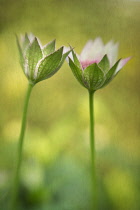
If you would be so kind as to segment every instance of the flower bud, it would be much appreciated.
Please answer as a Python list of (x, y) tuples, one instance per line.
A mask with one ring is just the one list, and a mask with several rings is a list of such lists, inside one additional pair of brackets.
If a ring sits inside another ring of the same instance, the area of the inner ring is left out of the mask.
[(17, 39), (17, 43), (20, 56), (20, 63), (22, 68), (25, 75), (28, 79), (31, 84), (35, 84), (40, 81), (46, 79), (47, 79), (52, 76), (59, 70), (63, 63), (65, 59), (68, 55), (70, 51), (68, 51), (65, 53), (63, 53), (63, 46), (57, 50), (55, 50), (55, 39), (44, 46), (41, 45), (41, 43), (38, 38), (31, 34), (27, 35), (26, 33), (25, 36), (22, 36), (20, 42), (18, 38)]
[(107, 85), (117, 74), (122, 68), (130, 59), (130, 57), (116, 61), (118, 48), (118, 44), (114, 44), (112, 40), (104, 46), (102, 41), (99, 37), (93, 41), (92, 40), (88, 41), (81, 53), (80, 55), (76, 55), (76, 53), (72, 50), (69, 57), (69, 65), (74, 75), (81, 85), (88, 89), (89, 91), (93, 92)]

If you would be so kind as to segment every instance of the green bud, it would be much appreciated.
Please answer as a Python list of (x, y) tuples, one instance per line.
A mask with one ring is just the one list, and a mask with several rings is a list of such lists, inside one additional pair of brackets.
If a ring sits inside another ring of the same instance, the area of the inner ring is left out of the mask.
[(44, 46), (42, 46), (38, 38), (29, 33), (29, 35), (25, 34), (19, 42), (19, 40), (17, 36), (17, 44), (19, 52), (20, 58), (20, 63), (22, 68), (25, 75), (28, 79), (31, 84), (35, 84), (54, 75), (60, 68), (62, 65), (66, 57), (67, 57), (71, 50), (70, 50), (65, 53), (63, 53), (63, 45), (60, 49), (56, 50), (55, 49), (55, 40), (52, 41)]

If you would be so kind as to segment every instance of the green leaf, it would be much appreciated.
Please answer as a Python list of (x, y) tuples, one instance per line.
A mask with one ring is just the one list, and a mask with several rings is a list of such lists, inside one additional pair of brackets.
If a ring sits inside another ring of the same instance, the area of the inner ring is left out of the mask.
[[(20, 63), (21, 66), (23, 70), (24, 71), (24, 58), (22, 50), (20, 45), (19, 42), (17, 35), (16, 36), (16, 40), (19, 53)], [(24, 72), (24, 73), (25, 73), (26, 72)]]
[(36, 37), (34, 40), (28, 48), (26, 52), (25, 58), (26, 57), (28, 61), (29, 72), (29, 76), (31, 80), (32, 80), (34, 76), (34, 72), (36, 68), (36, 66), (39, 60), (41, 60), (43, 56), (40, 46)]
[(85, 83), (84, 85), (83, 76), (83, 71), (77, 66), (76, 66), (74, 62), (69, 58), (69, 65), (73, 73), (76, 78), (80, 83), (82, 86), (86, 87)]
[(57, 68), (49, 74), (48, 73), (47, 78), (43, 78), (46, 79), (47, 79), (54, 75), (61, 67), (63, 64), (66, 58), (71, 51), (70, 49), (68, 52), (64, 53), (60, 62)]
[(99, 68), (100, 67), (106, 74), (110, 68), (109, 60), (106, 54), (98, 64)]
[(117, 67), (121, 59), (119, 59), (111, 69), (110, 69), (106, 75), (106, 79), (102, 87), (106, 86), (117, 74), (115, 74)]
[(71, 51), (70, 49), (69, 51), (68, 51), (62, 55), (62, 58), (60, 63), (57, 69), (59, 70), (60, 68), (63, 64), (66, 58), (69, 54)]
[(55, 40), (52, 41), (48, 43), (48, 44), (43, 47), (43, 52), (45, 56), (50, 54), (54, 52), (55, 50)]
[(75, 65), (79, 67), (80, 69), (81, 67), (81, 65), (74, 51), (73, 50), (72, 48), (73, 61), (74, 60)]
[(105, 76), (103, 72), (98, 66), (96, 63), (94, 63), (90, 65), (84, 70), (84, 79), (87, 84), (89, 90), (93, 91), (99, 89), (104, 82), (105, 78)]
[(50, 74), (55, 73), (55, 71), (58, 67), (61, 61), (62, 57), (63, 47), (62, 47), (56, 51), (48, 56), (47, 56), (40, 61), (37, 66), (34, 77), (36, 82), (38, 82), (42, 80), (46, 79), (50, 77)]

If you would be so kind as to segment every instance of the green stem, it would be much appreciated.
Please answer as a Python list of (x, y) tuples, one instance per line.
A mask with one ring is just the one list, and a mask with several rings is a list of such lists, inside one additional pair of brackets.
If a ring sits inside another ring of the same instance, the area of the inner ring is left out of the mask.
[(91, 165), (92, 181), (92, 195), (93, 205), (92, 209), (97, 210), (97, 202), (96, 185), (96, 180), (95, 163), (95, 147), (94, 130), (94, 92), (89, 91), (89, 106), (90, 122), (90, 140), (91, 156)]
[(17, 160), (15, 172), (13, 187), (12, 192), (12, 193), (11, 210), (15, 210), (17, 205), (16, 206), (17, 202), (18, 194), (19, 190), (20, 174), (20, 173), (22, 158), (23, 144), (25, 131), (26, 127), (27, 112), (28, 108), (29, 100), (30, 96), (33, 86), (32, 84), (28, 84), (28, 88), (26, 94), (24, 105), (23, 114), (22, 118), (21, 129), (19, 138), (18, 147), (17, 156)]

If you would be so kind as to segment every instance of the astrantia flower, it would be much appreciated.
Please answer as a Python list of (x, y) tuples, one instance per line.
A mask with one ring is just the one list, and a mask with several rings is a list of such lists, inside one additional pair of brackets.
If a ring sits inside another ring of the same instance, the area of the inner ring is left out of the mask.
[(96, 90), (101, 88), (108, 84), (117, 74), (123, 66), (127, 63), (130, 58), (130, 57), (124, 59), (120, 59), (116, 62), (118, 51), (118, 43), (114, 44), (113, 41), (108, 42), (105, 46), (100, 38), (98, 38), (93, 41), (92, 40), (88, 41), (81, 53), (80, 55), (76, 55), (74, 51), (72, 49), (72, 56), (69, 57), (69, 62), (70, 68), (71, 68), (74, 75), (81, 84), (82, 85), (90, 91), (96, 91)]
[(31, 84), (34, 84), (40, 81), (48, 78), (55, 74), (60, 68), (63, 63), (65, 59), (68, 55), (70, 51), (63, 53), (63, 47), (62, 47), (56, 51), (55, 50), (55, 39), (51, 42), (50, 42), (44, 46), (41, 45), (41, 43), (38, 38), (31, 34), (27, 35), (26, 33), (25, 36), (21, 37), (21, 38), (20, 42), (17, 37), (17, 43), (20, 55), (20, 63), (25, 74)]

